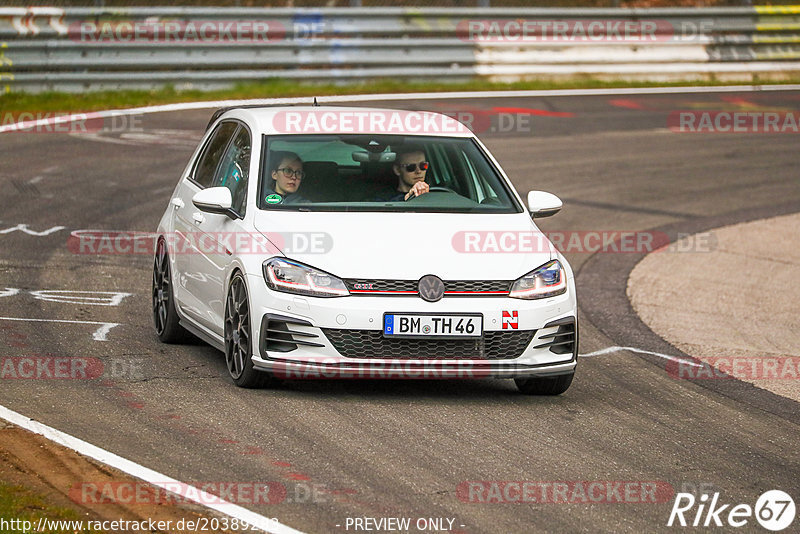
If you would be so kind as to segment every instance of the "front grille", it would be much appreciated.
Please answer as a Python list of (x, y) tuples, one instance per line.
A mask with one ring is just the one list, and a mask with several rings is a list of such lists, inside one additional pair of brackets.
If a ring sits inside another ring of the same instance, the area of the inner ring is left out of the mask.
[[(417, 295), (419, 280), (362, 279), (346, 279), (345, 283), (349, 291), (356, 295), (366, 295), (384, 292), (408, 292)], [(444, 281), (445, 293), (483, 293), (487, 292), (502, 293), (509, 293), (511, 281), (484, 280), (454, 280), (452, 281)], [(359, 289), (354, 288), (359, 283)]]
[(448, 292), (454, 291), (463, 292), (484, 292), (488, 291), (501, 292), (508, 292), (510, 289), (511, 282), (507, 281), (495, 281), (491, 280), (485, 281), (480, 281), (460, 280), (458, 281), (445, 281), (445, 291)]
[[(411, 291), (416, 292), (418, 289), (418, 281), (410, 280), (391, 280), (369, 279), (346, 279), (345, 282), (348, 290), (364, 291), (368, 292), (395, 291)], [(370, 289), (355, 289), (355, 284), (361, 284), (365, 287), (370, 287)]]
[(483, 338), (473, 339), (429, 339), (385, 338), (382, 331), (370, 330), (356, 330), (322, 329), (324, 333), (338, 352), (344, 357), (360, 359), (394, 359), (453, 360), (476, 359), (497, 360), (514, 359), (520, 356), (534, 337), (537, 330), (502, 331), (485, 332)]

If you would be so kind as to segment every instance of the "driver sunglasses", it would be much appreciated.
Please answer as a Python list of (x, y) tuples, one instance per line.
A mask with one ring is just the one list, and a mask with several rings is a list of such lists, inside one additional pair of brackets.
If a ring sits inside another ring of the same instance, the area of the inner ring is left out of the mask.
[(429, 162), (423, 161), (418, 163), (401, 164), (400, 167), (404, 169), (407, 172), (415, 172), (418, 165), (421, 171), (427, 171), (429, 167)]

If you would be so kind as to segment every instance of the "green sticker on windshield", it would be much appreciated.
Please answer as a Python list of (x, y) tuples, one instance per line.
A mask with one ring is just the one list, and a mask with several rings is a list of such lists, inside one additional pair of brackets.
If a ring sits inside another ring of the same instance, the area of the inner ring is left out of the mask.
[(271, 204), (277, 204), (281, 202), (282, 201), (282, 197), (278, 194), (270, 194), (265, 198), (266, 203)]

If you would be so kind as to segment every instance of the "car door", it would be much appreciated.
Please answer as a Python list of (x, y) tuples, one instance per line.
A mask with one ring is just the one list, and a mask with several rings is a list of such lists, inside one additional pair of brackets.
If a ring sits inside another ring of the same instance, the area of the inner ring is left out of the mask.
[(226, 187), (231, 191), (232, 209), (239, 217), (235, 218), (222, 214), (200, 213), (202, 220), (196, 226), (204, 245), (199, 253), (192, 257), (194, 271), (203, 275), (203, 280), (197, 279), (195, 283), (197, 297), (205, 304), (205, 312), (201, 320), (204, 326), (219, 335), (223, 335), (223, 322), (226, 291), (225, 280), (237, 243), (242, 243), (242, 237), (246, 237), (246, 229), (241, 222), (245, 212), (252, 144), (250, 132), (244, 125), (240, 125), (234, 134), (222, 157), (212, 180), (211, 187)]
[(200, 231), (198, 227), (204, 218), (202, 212), (192, 204), (192, 199), (196, 193), (212, 184), (214, 176), (227, 147), (238, 127), (237, 122), (227, 121), (217, 126), (207, 140), (191, 168), (188, 176), (184, 177), (172, 202), (175, 212), (174, 226), (175, 234), (174, 239), (175, 245), (174, 260), (176, 268), (176, 280), (180, 297), (179, 302), (182, 311), (196, 321), (203, 322), (203, 318), (208, 315), (208, 304), (199, 297), (199, 290), (205, 282), (205, 274), (197, 270), (194, 259), (201, 251)]

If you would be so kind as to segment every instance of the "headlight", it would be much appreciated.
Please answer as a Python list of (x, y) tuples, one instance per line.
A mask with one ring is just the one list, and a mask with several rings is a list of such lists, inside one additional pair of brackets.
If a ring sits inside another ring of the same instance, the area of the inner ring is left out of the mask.
[(280, 258), (273, 258), (264, 262), (263, 267), (264, 277), (269, 288), (278, 291), (302, 295), (322, 297), (334, 297), (350, 295), (342, 279), (319, 270), (294, 261)]
[(558, 260), (552, 260), (515, 281), (512, 286), (509, 296), (513, 298), (528, 299), (538, 299), (550, 297), (565, 293), (567, 288), (566, 281), (566, 273), (562, 266)]

